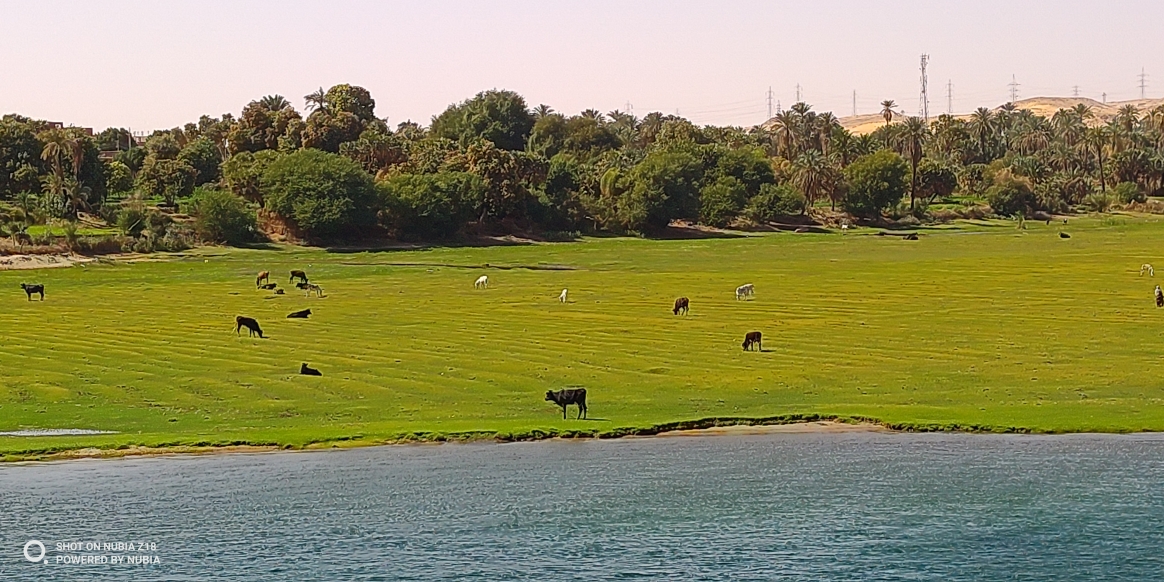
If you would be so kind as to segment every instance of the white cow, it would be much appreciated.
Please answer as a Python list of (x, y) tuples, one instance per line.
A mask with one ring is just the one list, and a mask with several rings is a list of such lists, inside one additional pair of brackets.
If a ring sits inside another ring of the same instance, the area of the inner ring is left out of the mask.
[(851, 227), (847, 224), (842, 224), (841, 227), (842, 234), (846, 234), (849, 229)]
[(568, 289), (563, 289), (558, 299), (559, 299), (560, 302), (565, 303), (567, 302), (567, 297)]
[(1148, 272), (1150, 276), (1154, 277), (1154, 267), (1150, 264), (1142, 264), (1140, 268), (1140, 277), (1146, 272)]
[(475, 281), (474, 286), (475, 289), (488, 288), (488, 275), (482, 275)]
[(746, 299), (749, 297), (754, 297), (754, 284), (746, 284), (739, 286), (736, 290), (736, 299), (739, 300)]

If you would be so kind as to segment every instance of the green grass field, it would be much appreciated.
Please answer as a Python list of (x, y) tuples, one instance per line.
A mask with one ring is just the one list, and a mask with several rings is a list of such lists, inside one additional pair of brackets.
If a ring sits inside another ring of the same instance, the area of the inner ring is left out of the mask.
[[(517, 438), (562, 433), (612, 434), (668, 423), (710, 418), (809, 415), (870, 418), (893, 425), (923, 429), (1098, 431), (1164, 430), (1164, 311), (1153, 304), (1154, 279), (1137, 275), (1141, 262), (1163, 263), (1164, 223), (1153, 217), (1107, 217), (1016, 231), (1012, 222), (997, 222), (924, 230), (920, 242), (875, 236), (866, 228), (847, 235), (777, 234), (698, 240), (587, 239), (579, 242), (520, 246), (344, 253), (289, 247), (267, 250), (205, 249), (156, 261), (108, 263), (63, 269), (1, 272), (0, 432), (26, 428), (111, 429), (119, 434), (81, 437), (0, 437), (0, 454), (10, 459), (73, 448), (245, 443), (296, 446), (336, 441), (379, 442), (405, 437), (442, 438), (477, 432)], [(280, 297), (253, 288), (255, 272), (268, 269), (283, 286), (290, 268), (302, 268), (327, 291), (324, 298), (306, 298), (293, 287)], [(590, 420), (561, 420), (560, 409), (542, 399), (546, 390), (576, 386), (588, 388)], [(269, 339), (236, 337), (233, 319), (238, 313), (258, 318)], [(27, 302), (18, 282), (45, 282), (47, 302)], [(765, 352), (741, 351), (743, 334), (762, 330)], [(755, 301), (735, 301), (733, 288), (748, 281), (756, 285)], [(672, 301), (683, 294), (692, 300), (689, 317), (672, 316)], [(323, 371), (323, 378), (296, 375), (303, 361)], [(285, 320), (287, 312), (310, 307), (310, 320)], [(473, 290), (473, 280), (488, 273), (490, 289)], [(569, 304), (556, 301), (561, 288), (569, 288)]]

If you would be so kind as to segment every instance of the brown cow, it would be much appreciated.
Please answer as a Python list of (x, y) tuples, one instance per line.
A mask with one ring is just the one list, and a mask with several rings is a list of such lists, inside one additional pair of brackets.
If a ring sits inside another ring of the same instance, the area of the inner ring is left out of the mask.
[(673, 313), (678, 316), (681, 310), (685, 316), (687, 314), (689, 307), (689, 299), (686, 297), (680, 297), (675, 300), (674, 304)]
[(244, 327), (248, 328), (249, 333), (249, 337), (257, 334), (260, 338), (264, 338), (263, 333), (256, 320), (252, 318), (243, 316), (236, 316), (236, 335), (240, 335), (241, 328)]
[(297, 278), (301, 279), (301, 283), (307, 283), (308, 279), (304, 271), (300, 270), (291, 270), (289, 282), (293, 282)]
[(256, 279), (256, 287), (260, 287), (263, 283), (269, 283), (269, 271), (260, 271)]
[(761, 332), (757, 331), (747, 332), (744, 341), (742, 345), (744, 350), (750, 350), (754, 345), (756, 349), (762, 351), (762, 343), (761, 345), (762, 336)]
[(563, 418), (567, 419), (567, 406), (571, 404), (577, 405), (579, 409), (577, 418), (581, 419), (586, 417), (587, 408), (586, 401), (586, 391), (583, 387), (576, 389), (566, 389), (555, 391), (547, 391), (545, 400), (554, 402), (562, 408), (563, 412)]

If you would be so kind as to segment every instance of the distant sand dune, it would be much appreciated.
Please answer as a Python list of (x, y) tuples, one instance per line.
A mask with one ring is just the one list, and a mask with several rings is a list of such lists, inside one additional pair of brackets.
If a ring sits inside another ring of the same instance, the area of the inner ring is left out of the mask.
[[(1164, 104), (1164, 99), (1147, 99), (1102, 103), (1089, 98), (1067, 97), (1035, 97), (1015, 102), (1017, 107), (1048, 118), (1061, 109), (1071, 108), (1080, 103), (1090, 106), (1095, 116), (1095, 123), (1106, 123), (1116, 115), (1121, 107), (1131, 104), (1137, 107), (1142, 113)], [(856, 135), (869, 134), (886, 123), (880, 112), (862, 115), (841, 117), (839, 121), (841, 125)], [(909, 116), (895, 111), (893, 122), (898, 122)], [(968, 113), (954, 116), (961, 119), (969, 119)], [(769, 120), (763, 126), (770, 127), (773, 121)], [(939, 115), (934, 113), (931, 119)], [(1000, 108), (994, 107), (995, 112)]]

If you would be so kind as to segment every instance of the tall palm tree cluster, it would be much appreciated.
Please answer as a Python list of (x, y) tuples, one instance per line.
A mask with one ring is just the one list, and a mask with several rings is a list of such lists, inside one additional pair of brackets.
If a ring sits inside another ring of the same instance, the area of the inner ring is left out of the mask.
[[(1142, 113), (1129, 104), (1107, 121), (1082, 104), (1045, 118), (1008, 104), (993, 111), (982, 107), (967, 117), (940, 116), (931, 123), (901, 114), (892, 99), (880, 103), (884, 126), (860, 136), (844, 128), (832, 113), (818, 112), (801, 102), (754, 128), (698, 126), (681, 117), (654, 112), (641, 117), (618, 109), (604, 113), (592, 108), (567, 116), (544, 104), (532, 108), (515, 92), (492, 90), (451, 106), (425, 126), (409, 121), (392, 126), (372, 113), (376, 103), (364, 88), (344, 84), (304, 96), (306, 117), (286, 98), (273, 94), (250, 102), (239, 116), (201, 117), (196, 123), (157, 132), (139, 145), (125, 129), (111, 128), (96, 136), (11, 114), (0, 119), (0, 213), (32, 206), (36, 214), (69, 219), (104, 202), (106, 192), (176, 201), (189, 196), (196, 186), (229, 190), (260, 208), (266, 203), (264, 173), (278, 158), (304, 150), (319, 150), (359, 166), (381, 189), (381, 201), (366, 208), (394, 231), (413, 231), (407, 221), (440, 215), (445, 230), (470, 223), (519, 224), (541, 230), (639, 230), (681, 219), (723, 226), (743, 217), (755, 221), (825, 208), (925, 216), (930, 203), (940, 199), (972, 204), (988, 203), (1000, 214), (1107, 207), (1110, 190), (1124, 204), (1164, 192), (1164, 106)], [(870, 185), (856, 182), (871, 162), (897, 164), (893, 186), (878, 193), (876, 209), (864, 204)], [(852, 173), (847, 170), (860, 159), (871, 160)]]

